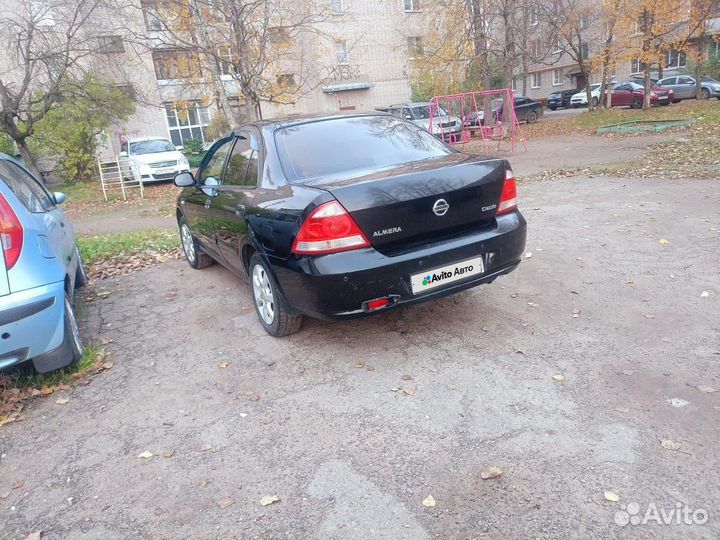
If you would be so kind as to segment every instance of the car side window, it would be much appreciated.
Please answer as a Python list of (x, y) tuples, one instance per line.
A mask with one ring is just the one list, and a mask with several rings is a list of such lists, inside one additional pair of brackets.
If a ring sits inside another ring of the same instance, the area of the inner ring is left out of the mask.
[(258, 152), (252, 149), (248, 136), (242, 135), (237, 137), (228, 161), (225, 173), (224, 184), (229, 185), (238, 185), (252, 187), (256, 187), (258, 180)]
[(677, 84), (677, 79), (676, 77), (673, 77), (665, 79), (658, 84), (662, 85), (673, 85)]
[(128, 151), (128, 142), (126, 141), (122, 143), (120, 151), (123, 152), (127, 153)]
[(688, 85), (692, 85), (694, 81), (691, 78), (687, 77), (678, 77), (678, 84)]
[(228, 154), (232, 146), (232, 139), (229, 138), (219, 146), (215, 148), (213, 153), (209, 158), (200, 172), (199, 181), (201, 185), (205, 185), (208, 178), (212, 177), (220, 183), (222, 176), (223, 168)]
[(402, 107), (400, 116), (405, 119), (413, 119), (414, 117), (410, 108), (403, 108)]
[(42, 213), (52, 210), (55, 206), (53, 199), (47, 190), (32, 176), (23, 169), (11, 161), (4, 160), (0, 160), (0, 177), (20, 201), (30, 212), (37, 213)]

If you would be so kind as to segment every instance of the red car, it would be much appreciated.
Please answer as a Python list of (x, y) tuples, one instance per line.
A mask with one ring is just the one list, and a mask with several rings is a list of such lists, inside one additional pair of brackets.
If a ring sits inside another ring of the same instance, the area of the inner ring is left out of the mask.
[[(642, 108), (644, 100), (644, 86), (634, 82), (622, 82), (614, 84), (611, 91), (612, 95), (611, 104), (613, 107), (618, 106), (628, 106), (635, 109)], [(674, 100), (674, 93), (672, 89), (655, 86), (651, 88), (650, 100), (652, 105), (658, 105), (667, 106)]]

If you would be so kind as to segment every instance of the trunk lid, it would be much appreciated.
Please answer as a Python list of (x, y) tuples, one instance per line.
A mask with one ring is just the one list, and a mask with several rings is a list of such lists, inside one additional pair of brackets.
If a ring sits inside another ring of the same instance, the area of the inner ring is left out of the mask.
[(441, 158), (412, 163), (338, 181), (322, 181), (312, 184), (316, 187), (329, 191), (349, 212), (375, 249), (385, 254), (409, 250), (415, 246), (448, 238), (467, 231), (489, 225), (494, 221), (498, 202), (502, 192), (507, 164), (506, 160), (454, 154)]

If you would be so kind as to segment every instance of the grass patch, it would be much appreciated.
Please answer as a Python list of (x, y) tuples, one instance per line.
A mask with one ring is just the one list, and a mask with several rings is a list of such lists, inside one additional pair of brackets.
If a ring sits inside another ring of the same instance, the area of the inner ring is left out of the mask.
[(44, 387), (50, 388), (64, 384), (68, 384), (79, 378), (79, 376), (99, 367), (103, 354), (101, 347), (96, 344), (90, 344), (84, 347), (83, 355), (79, 362), (65, 369), (46, 374), (39, 374), (32, 370), (28, 370), (28, 373), (18, 373), (11, 379), (13, 383), (13, 387), (22, 389), (31, 388), (35, 388), (40, 389)]
[(180, 245), (179, 234), (173, 230), (142, 230), (91, 236), (79, 236), (77, 241), (79, 249), (85, 263), (90, 266), (96, 263), (123, 256), (131, 256), (145, 252), (168, 252), (177, 249)]

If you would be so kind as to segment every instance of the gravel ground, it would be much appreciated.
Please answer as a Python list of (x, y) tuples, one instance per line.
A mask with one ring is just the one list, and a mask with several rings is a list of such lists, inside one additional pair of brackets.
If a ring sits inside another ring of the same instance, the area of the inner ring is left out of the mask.
[[(521, 185), (521, 206), (529, 222), (528, 256), (518, 270), (492, 284), (434, 302), (347, 323), (307, 321), (299, 334), (280, 340), (264, 335), (253, 310), (248, 287), (218, 265), (197, 273), (178, 261), (93, 285), (83, 311), (85, 336), (103, 340), (115, 367), (67, 393), (70, 402), (57, 405), (55, 396), (34, 401), (23, 420), (0, 429), (0, 539), (22, 538), (41, 529), (47, 539), (310, 538), (418, 539), (433, 538), (718, 538), (720, 534), (720, 489), (718, 480), (720, 393), (703, 393), (720, 386), (720, 268), (718, 221), (720, 183), (708, 181), (571, 178)], [(706, 524), (627, 524), (633, 504), (642, 518), (650, 507), (668, 514), (679, 506), (707, 512)], [(503, 468), (501, 477), (484, 480), (480, 475), (489, 465)], [(680, 449), (664, 449), (660, 440), (673, 440)], [(266, 507), (259, 503), (267, 495), (281, 499)], [(618, 503), (604, 500), (605, 491), (618, 495)], [(437, 501), (433, 508), (422, 505), (429, 494)], [(673, 397), (688, 403), (673, 408)]]

